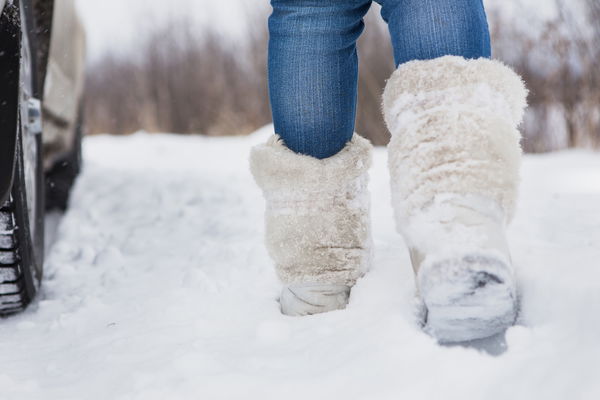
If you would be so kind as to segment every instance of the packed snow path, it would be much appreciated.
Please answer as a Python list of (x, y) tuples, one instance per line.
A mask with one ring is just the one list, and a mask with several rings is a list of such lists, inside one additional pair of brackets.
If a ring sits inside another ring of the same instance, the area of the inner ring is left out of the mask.
[(600, 154), (578, 151), (525, 157), (519, 210), (509, 234), (522, 292), (522, 321), (501, 337), (468, 346), (443, 347), (419, 330), (413, 315), (413, 280), (407, 251), (395, 230), (390, 206), (385, 149), (377, 149), (371, 176), (376, 257), (372, 271), (354, 288), (347, 310), (297, 319), (280, 315), (276, 299), (280, 289), (262, 242), (264, 202), (247, 169), (249, 146), (267, 138), (269, 127), (247, 138), (210, 138), (138, 134), (128, 137), (97, 136), (85, 140), (85, 168), (74, 190), (70, 209), (60, 221), (47, 257), (44, 287), (39, 299), (23, 314), (0, 321), (0, 399), (101, 399), (262, 399), (462, 399), (600, 399)]

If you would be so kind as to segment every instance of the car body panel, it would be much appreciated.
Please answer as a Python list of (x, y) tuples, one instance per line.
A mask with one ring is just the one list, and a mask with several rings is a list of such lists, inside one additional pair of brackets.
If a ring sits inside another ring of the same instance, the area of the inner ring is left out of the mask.
[(69, 151), (73, 145), (79, 117), (84, 84), (85, 52), (85, 33), (79, 18), (74, 0), (55, 0), (49, 54), (44, 89), (44, 132), (43, 136), (44, 156), (44, 164), (47, 169)]

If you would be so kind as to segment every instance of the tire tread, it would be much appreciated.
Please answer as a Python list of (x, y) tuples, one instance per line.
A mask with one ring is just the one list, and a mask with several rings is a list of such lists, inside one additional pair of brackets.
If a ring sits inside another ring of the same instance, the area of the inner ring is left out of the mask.
[[(24, 281), (23, 269), (20, 264), (16, 231), (14, 211), (14, 203), (10, 200), (0, 207), (0, 247), (0, 286), (0, 317), (8, 316), (20, 312), (25, 308), (29, 301), (25, 288)], [(1, 246), (5, 243), (3, 238), (10, 238), (10, 246)]]

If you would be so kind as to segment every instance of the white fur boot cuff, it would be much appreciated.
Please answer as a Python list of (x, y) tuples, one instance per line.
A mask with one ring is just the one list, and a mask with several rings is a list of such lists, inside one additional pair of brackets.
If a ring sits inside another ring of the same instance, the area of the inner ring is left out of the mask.
[(371, 164), (371, 144), (365, 139), (355, 134), (350, 142), (337, 154), (324, 160), (296, 153), (288, 149), (276, 134), (265, 143), (252, 148), (250, 159), (250, 167), (256, 181), (263, 192), (266, 200), (266, 247), (275, 264), (278, 276), (286, 284), (327, 284), (352, 286), (368, 269), (371, 256), (371, 244), (369, 211), (368, 178), (367, 171)]
[(516, 128), (521, 121), (526, 103), (527, 91), (520, 77), (509, 68), (497, 61), (483, 58), (469, 60), (455, 56), (445, 56), (434, 60), (414, 61), (403, 64), (393, 73), (386, 86), (383, 97), (383, 106), (386, 123), (392, 135), (389, 147), (389, 166), (392, 179), (392, 196), (400, 224), (433, 201), (436, 195), (444, 193), (478, 195), (495, 201), (502, 207), (507, 222), (512, 217), (516, 198), (521, 153), (519, 132)]

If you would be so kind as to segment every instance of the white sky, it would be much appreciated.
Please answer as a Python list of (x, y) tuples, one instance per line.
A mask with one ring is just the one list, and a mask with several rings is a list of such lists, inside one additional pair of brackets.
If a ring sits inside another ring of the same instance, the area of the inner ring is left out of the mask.
[[(79, 11), (87, 31), (89, 59), (93, 60), (108, 51), (118, 52), (131, 51), (137, 40), (162, 20), (182, 14), (191, 14), (198, 22), (199, 27), (212, 25), (225, 35), (235, 36), (243, 34), (248, 13), (269, 8), (269, 0), (77, 0)], [(537, 21), (554, 16), (555, 10), (553, 0), (484, 0), (488, 9), (501, 7), (502, 12), (517, 23), (530, 24), (534, 30)], [(573, 0), (574, 3), (582, 0)], [(524, 9), (530, 11), (524, 13)]]
[(88, 44), (88, 55), (92, 60), (109, 50), (118, 52), (129, 49), (155, 25), (169, 18), (184, 14), (191, 14), (198, 22), (199, 28), (211, 24), (224, 34), (229, 35), (240, 35), (244, 31), (247, 12), (269, 5), (267, 0), (76, 0), (81, 17), (86, 29)]

